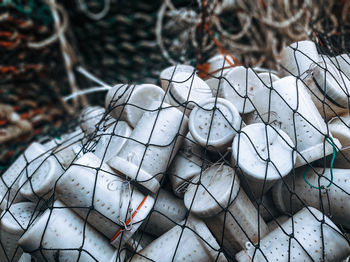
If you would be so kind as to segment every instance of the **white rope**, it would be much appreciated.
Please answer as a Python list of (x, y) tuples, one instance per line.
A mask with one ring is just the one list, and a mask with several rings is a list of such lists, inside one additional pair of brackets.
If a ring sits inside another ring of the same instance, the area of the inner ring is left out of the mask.
[(98, 87), (93, 87), (86, 89), (75, 92), (65, 97), (64, 96), (64, 101), (68, 101), (82, 95), (93, 93), (105, 91), (107, 91), (112, 87), (105, 86), (102, 86)]
[(89, 72), (84, 68), (80, 66), (79, 65), (76, 69), (78, 72), (82, 74), (89, 79), (94, 82), (101, 85), (101, 86), (106, 87), (112, 88), (110, 87), (112, 86), (110, 86), (106, 83)]
[(91, 19), (92, 19), (96, 21), (100, 20), (105, 17), (108, 13), (110, 9), (110, 0), (104, 0), (104, 6), (103, 8), (100, 12), (96, 13), (92, 13), (88, 8), (86, 4), (85, 0), (78, 0), (79, 6), (79, 7), (85, 14), (87, 16)]

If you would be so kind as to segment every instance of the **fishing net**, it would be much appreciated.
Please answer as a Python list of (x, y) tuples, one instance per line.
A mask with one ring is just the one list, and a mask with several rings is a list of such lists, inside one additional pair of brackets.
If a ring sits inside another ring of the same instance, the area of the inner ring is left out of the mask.
[[(0, 48), (2, 56), (0, 68), (0, 81), (1, 85), (0, 96), (0, 116), (0, 125), (1, 129), (0, 138), (0, 163), (2, 171), (8, 167), (20, 154), (29, 143), (55, 128), (59, 130), (66, 121), (67, 115), (72, 115), (74, 110), (62, 100), (62, 96), (71, 93), (70, 85), (73, 78), (68, 79), (66, 71), (67, 67), (61, 53), (67, 54), (66, 60), (70, 62), (69, 45), (62, 49), (55, 33), (55, 24), (67, 34), (67, 16), (61, 6), (54, 10), (44, 1), (9, 1), (5, 0), (0, 3)], [(57, 17), (53, 18), (53, 10)]]
[(80, 55), (81, 62), (90, 71), (108, 83), (123, 82), (127, 83), (131, 81), (140, 83), (144, 82), (155, 83), (157, 76), (162, 68), (167, 65), (167, 61), (163, 59), (156, 42), (154, 30), (157, 17), (158, 8), (161, 4), (161, 0), (140, 2), (134, 0), (130, 1), (110, 0), (102, 1), (85, 1), (62, 1), (70, 17), (70, 27), (76, 40), (76, 48)]
[[(350, 185), (348, 176), (350, 168), (350, 122), (349, 109), (350, 59), (346, 42), (346, 21), (325, 25), (334, 18), (334, 12), (327, 13), (321, 8), (312, 11), (305, 2), (306, 17), (300, 18), (296, 11), (299, 1), (278, 16), (270, 10), (267, 1), (258, 1), (264, 5), (258, 11), (250, 5), (252, 24), (246, 31), (250, 33), (264, 11), (274, 14), (265, 19), (280, 19), (280, 24), (289, 14), (291, 23), (302, 25), (303, 39), (286, 38), (282, 29), (276, 33), (276, 40), (286, 39), (287, 44), (279, 43), (277, 49), (239, 51), (235, 54), (213, 29), (204, 21), (220, 7), (227, 12), (233, 7), (245, 14), (248, 7), (238, 1), (234, 4), (223, 1), (213, 6), (205, 1), (175, 4), (165, 0), (158, 13), (157, 36), (168, 67), (162, 67), (152, 81), (138, 80), (126, 81), (111, 74), (104, 79), (102, 69), (81, 61), (74, 69), (83, 83), (94, 83), (95, 87), (74, 91), (62, 99), (68, 103), (85, 95), (97, 102), (85, 108), (61, 130), (53, 130), (50, 134), (32, 142), (2, 175), (0, 182), (0, 261), (272, 261), (348, 261), (350, 250), (348, 234), (350, 227)], [(99, 22), (109, 16), (100, 5), (87, 6), (85, 2), (81, 2), (82, 15)], [(197, 48), (205, 48), (205, 41), (210, 42), (207, 52), (198, 52)], [(263, 39), (276, 29), (271, 25)], [(250, 45), (242, 38), (235, 44)], [(172, 34), (181, 40), (169, 41)], [(308, 34), (305, 25), (311, 28), (312, 34)], [(286, 10), (277, 5), (274, 10)], [(333, 9), (335, 3), (327, 2)], [(97, 94), (104, 97), (99, 102)]]

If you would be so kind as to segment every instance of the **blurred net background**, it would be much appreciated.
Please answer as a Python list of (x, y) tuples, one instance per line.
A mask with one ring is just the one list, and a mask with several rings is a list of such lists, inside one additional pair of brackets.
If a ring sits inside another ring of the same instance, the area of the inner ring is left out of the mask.
[[(3, 174), (1, 184), (2, 234), (0, 234), (3, 261), (17, 261), (23, 252), (16, 242), (22, 236), (20, 244), (27, 253), (38, 261), (123, 261), (124, 257), (131, 257), (134, 261), (338, 261), (349, 256), (348, 233), (350, 210), (345, 203), (349, 200), (347, 140), (349, 129), (348, 108), (349, 54), (350, 3), (346, 1), (115, 1), (17, 1), (3, 0), (0, 5), (0, 48), (2, 55), (0, 70), (0, 158)], [(246, 135), (256, 151), (255, 137), (271, 139), (269, 135), (282, 137), (295, 158), (289, 176), (282, 175), (280, 169), (288, 170), (271, 151), (271, 159), (262, 161), (269, 168), (263, 172), (264, 178), (257, 183), (249, 181), (243, 155), (242, 165), (239, 159), (240, 146), (228, 145), (218, 148), (209, 144), (210, 132), (219, 121), (238, 137)], [(238, 72), (243, 92), (232, 96), (248, 107), (253, 104), (251, 112), (238, 110), (241, 116), (234, 125), (219, 108), (220, 121), (211, 114), (219, 100), (207, 108), (197, 99), (195, 82), (200, 78), (206, 79), (210, 93), (209, 97), (231, 99), (229, 92), (237, 88), (228, 71), (241, 66), (242, 71)], [(188, 136), (185, 112), (179, 118), (178, 113), (196, 109), (203, 114), (209, 113), (204, 142)], [(299, 90), (304, 83), (319, 113), (310, 116), (308, 111), (313, 111), (299, 95), (284, 93), (280, 86), (290, 85)], [(138, 107), (144, 110), (154, 128), (144, 129), (145, 137), (135, 132), (137, 121), (128, 118)], [(147, 151), (157, 141), (150, 137), (157, 125), (153, 117), (161, 122), (173, 140)], [(170, 106), (149, 108), (147, 94), (137, 90), (157, 90), (135, 84), (157, 84), (165, 92), (156, 91), (157, 99)], [(136, 166), (136, 170), (120, 170), (124, 162), (107, 161), (123, 149), (125, 158)], [(262, 100), (251, 100), (248, 80), (252, 75), (265, 92), (254, 94)], [(305, 144), (317, 142), (319, 157), (307, 157), (300, 148)], [(190, 163), (191, 178), (175, 181), (185, 170), (175, 170), (182, 162)], [(291, 75), (296, 77), (276, 87), (271, 84), (275, 73), (280, 76)], [(277, 167), (278, 180), (272, 188), (268, 176), (272, 166)], [(159, 150), (156, 161), (162, 168), (144, 167), (143, 161), (152, 163), (152, 155)], [(184, 70), (188, 77), (176, 78), (176, 69), (184, 64), (193, 66)], [(162, 118), (167, 112), (182, 124), (174, 127)], [(261, 122), (267, 124), (266, 129), (249, 130), (244, 127)], [(187, 97), (179, 91), (172, 95), (171, 90), (182, 84), (186, 87)], [(306, 40), (313, 42), (315, 47), (306, 47), (290, 44)], [(327, 91), (329, 78), (334, 79), (338, 92)], [(194, 197), (198, 190), (208, 203), (202, 203)], [(80, 90), (91, 90), (95, 87), (105, 91), (80, 94)], [(162, 77), (161, 72), (172, 65), (176, 67)], [(88, 173), (85, 186), (76, 181), (82, 178)], [(150, 170), (151, 177), (143, 177), (142, 169)], [(130, 100), (133, 93), (146, 101)], [(59, 235), (58, 231), (66, 226), (68, 233)], [(105, 104), (106, 90), (111, 97)], [(268, 72), (265, 80), (258, 74)], [(163, 156), (161, 148), (170, 148)], [(284, 106), (294, 102), (296, 108)], [(281, 129), (292, 141), (279, 133)], [(291, 113), (287, 120), (280, 116)], [(87, 104), (101, 107), (88, 107), (81, 111)], [(209, 60), (219, 54), (219, 60)], [(294, 62), (296, 68), (287, 67)], [(225, 181), (217, 185), (213, 181)], [(299, 128), (297, 121), (304, 123)]]

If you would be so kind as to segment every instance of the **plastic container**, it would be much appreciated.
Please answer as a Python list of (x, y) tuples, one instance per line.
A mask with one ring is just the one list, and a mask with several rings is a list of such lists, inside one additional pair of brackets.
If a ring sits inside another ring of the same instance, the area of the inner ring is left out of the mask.
[(18, 245), (18, 241), (23, 233), (27, 228), (29, 224), (37, 215), (35, 211), (36, 207), (36, 204), (28, 202), (21, 202), (12, 205), (9, 209), (1, 213), (0, 228), (0, 238), (1, 242), (0, 253), (0, 261), (18, 261), (22, 255), (23, 251)]
[(31, 253), (38, 261), (47, 261), (51, 262), (60, 261), (70, 262), (83, 261), (106, 261), (115, 262), (117, 258), (117, 251), (109, 244), (107, 240), (88, 224), (85, 223), (81, 218), (59, 201), (55, 201), (52, 209), (47, 209), (29, 228), (23, 235), (18, 242), (25, 252)]
[(246, 125), (250, 125), (256, 123), (263, 123), (263, 119), (259, 115), (257, 111), (255, 111), (245, 114), (242, 115), (243, 122), (246, 124), (242, 127), (244, 127)]
[[(186, 191), (189, 184), (193, 178), (201, 172), (201, 165), (197, 165), (201, 160), (194, 156), (188, 157), (186, 154), (178, 153), (173, 162), (169, 170), (169, 178), (175, 195), (183, 199), (184, 194)], [(195, 161), (193, 158), (197, 158)]]
[(32, 161), (21, 174), (19, 182), (20, 190), (20, 194), (33, 202), (37, 202), (48, 199), (52, 196), (54, 187), (57, 180), (64, 172), (64, 170), (62, 166), (52, 154), (51, 156), (47, 153), (41, 157)]
[(80, 157), (82, 153), (82, 147), (84, 143), (84, 135), (83, 131), (79, 127), (79, 130), (66, 134), (61, 136), (61, 138), (56, 138), (44, 144), (43, 145), (47, 151), (55, 155), (55, 157), (58, 161), (64, 168), (68, 168), (75, 159)]
[[(207, 162), (208, 162), (207, 157), (208, 159), (207, 153), (203, 147), (198, 143), (195, 141), (190, 132), (189, 131), (183, 141), (182, 145), (179, 152), (186, 155), (188, 157), (192, 159), (198, 164), (196, 165), (201, 165), (203, 161), (203, 160)], [(199, 157), (200, 159), (201, 160), (197, 161)]]
[[(123, 178), (115, 175), (111, 169), (92, 153), (87, 153), (73, 164), (57, 182), (57, 197), (69, 207), (80, 207), (72, 209), (77, 213), (85, 220), (87, 218), (87, 222), (108, 238), (116, 246), (127, 241), (136, 231), (153, 207), (154, 199), (150, 196), (145, 196), (137, 190), (127, 181)], [(129, 229), (121, 233), (121, 228), (125, 223)]]
[(261, 73), (258, 73), (258, 77), (260, 78), (264, 85), (266, 85), (268, 87), (273, 87), (272, 83), (275, 81), (279, 80), (280, 79), (276, 74), (269, 72), (265, 72)]
[[(220, 54), (218, 54), (212, 57), (208, 60), (209, 68), (208, 72), (210, 77), (217, 77), (224, 76), (228, 73), (232, 66), (233, 65), (235, 64), (231, 57), (230, 56), (226, 56), (226, 57)], [(230, 63), (228, 62), (229, 60), (230, 62)]]
[(276, 75), (278, 74), (278, 72), (269, 68), (259, 67), (260, 66), (256, 66), (252, 68), (254, 69), (253, 70), (258, 74), (263, 73), (270, 73)]
[(338, 139), (342, 145), (342, 147), (340, 151), (336, 154), (333, 166), (337, 168), (350, 168), (350, 115), (348, 114), (343, 116), (342, 116), (335, 118), (334, 118), (328, 122), (328, 126), (330, 131), (334, 137)]
[[(282, 215), (271, 221), (267, 224), (270, 232), (274, 231), (276, 229), (281, 227), (285, 230), (288, 230), (288, 227), (284, 228), (285, 227), (285, 222), (289, 220), (289, 217), (285, 215)], [(284, 224), (284, 226), (282, 226), (283, 224)]]
[(132, 132), (129, 139), (124, 145), (118, 155), (110, 159), (107, 163), (111, 167), (116, 171), (134, 180), (139, 184), (153, 192), (157, 192), (160, 186), (159, 182), (167, 168), (169, 167), (181, 144), (184, 136), (187, 132), (187, 127), (188, 119), (181, 111), (166, 104), (162, 105), (166, 107), (153, 112), (145, 112), (135, 128)]
[[(292, 76), (288, 76), (274, 82), (274, 88), (271, 92), (271, 99), (270, 96), (270, 90), (266, 88), (259, 95), (260, 99), (256, 99), (254, 102), (258, 112), (264, 121), (267, 121), (283, 131), (291, 138), (297, 149), (297, 156), (295, 168), (312, 162), (330, 154), (333, 152), (333, 148), (330, 144), (326, 142), (326, 135), (328, 134), (327, 127), (325, 122), (319, 113), (310, 96), (307, 92), (306, 88), (302, 81)], [(337, 139), (333, 139), (335, 144), (340, 148), (341, 146)], [(271, 101), (269, 104), (265, 101)]]
[[(236, 256), (237, 262), (248, 262), (252, 261), (256, 262), (267, 261), (271, 262), (304, 261), (321, 261), (336, 262), (346, 258), (350, 252), (350, 247), (347, 241), (335, 224), (329, 218), (325, 216), (325, 223), (322, 223), (323, 215), (321, 212), (311, 207), (302, 210), (287, 221), (280, 225), (286, 230), (285, 234), (279, 227), (270, 233), (261, 240), (259, 245), (260, 249), (256, 249), (251, 243), (247, 243), (247, 250), (240, 251)], [(293, 233), (294, 239), (287, 235)]]
[[(296, 174), (295, 177), (291, 176), (286, 177), (283, 181), (278, 182), (273, 188), (273, 195), (276, 206), (283, 212), (289, 214), (294, 213), (302, 208), (306, 205), (323, 210), (326, 215), (332, 218), (335, 223), (350, 227), (350, 185), (349, 181), (350, 173), (350, 169), (333, 169), (333, 181), (330, 169), (314, 168), (317, 173), (316, 173), (310, 168), (301, 168), (296, 170)], [(290, 192), (293, 188), (295, 195), (292, 196)]]
[(191, 180), (197, 175), (201, 172), (202, 166), (205, 166), (209, 162), (206, 158), (204, 150), (201, 146), (194, 142), (193, 138), (189, 132), (184, 139), (183, 144), (181, 148), (176, 156), (173, 161), (168, 172), (172, 188), (175, 195), (183, 199), (183, 197)]
[(218, 252), (219, 246), (207, 227), (204, 222), (195, 217), (190, 215), (187, 220), (182, 222), (183, 227), (179, 225), (175, 226), (170, 230), (155, 240), (137, 254), (135, 254), (128, 262), (151, 261), (149, 260), (156, 261), (168, 262), (175, 261), (173, 262), (192, 261), (216, 261), (220, 262), (227, 261), (223, 254)]
[(350, 77), (350, 59), (349, 54), (343, 54), (333, 57), (328, 57), (338, 69), (342, 71), (349, 79)]
[(198, 106), (193, 109), (190, 115), (189, 122), (189, 129), (192, 136), (196, 142), (212, 151), (226, 151), (231, 144), (234, 136), (240, 128), (242, 122), (239, 113), (233, 104), (227, 100), (222, 98), (210, 98), (200, 102)]
[(135, 253), (140, 251), (149, 244), (155, 239), (154, 237), (146, 233), (141, 231), (137, 231), (126, 243), (125, 246), (128, 252), (129, 252), (128, 256), (130, 257)]
[(98, 135), (99, 139), (96, 146), (94, 154), (98, 157), (104, 161), (110, 160), (113, 156), (117, 155), (123, 146), (126, 142), (132, 131), (131, 127), (124, 121), (118, 121), (113, 124), (104, 130), (99, 132)]
[(256, 198), (268, 191), (272, 187), (274, 183), (288, 174), (293, 168), (296, 158), (296, 154), (293, 150), (294, 144), (288, 135), (282, 130), (276, 130), (270, 126), (260, 123), (245, 126), (238, 135), (236, 135), (232, 144), (232, 154), (234, 161), (240, 168), (248, 180), (248, 186)]
[(210, 78), (206, 80), (205, 79), (205, 83), (208, 85), (212, 92), (213, 97), (217, 97), (218, 96), (218, 92), (217, 92), (219, 88), (221, 82), (225, 81), (222, 78), (221, 80), (217, 78)]
[(200, 78), (193, 72), (181, 72), (175, 74), (172, 81), (169, 86), (169, 90), (167, 94), (169, 98), (170, 104), (176, 107), (188, 115), (195, 106), (195, 105), (208, 98), (213, 97), (212, 92), (209, 86)]
[(258, 209), (258, 203), (260, 203), (259, 215), (263, 218), (265, 222), (268, 222), (273, 220), (279, 216), (280, 216), (281, 212), (277, 209), (275, 203), (274, 203), (271, 190), (270, 190), (264, 194), (260, 197), (256, 197), (251, 195), (249, 184), (247, 185), (243, 182), (244, 178), (241, 177), (243, 176), (239, 176), (240, 178), (241, 185), (250, 199), (254, 206)]
[(81, 111), (79, 119), (79, 123), (81, 128), (85, 134), (90, 135), (96, 131), (97, 127), (97, 126), (101, 121), (105, 114), (105, 109), (99, 106), (87, 106)]
[(155, 201), (154, 207), (151, 213), (149, 218), (145, 222), (146, 224), (144, 230), (147, 233), (157, 237), (163, 234), (169, 230), (177, 224), (184, 220), (187, 210), (182, 200), (175, 197), (170, 193), (160, 188), (158, 196), (154, 195)]
[(350, 146), (350, 117), (349, 113), (344, 115), (333, 118), (328, 122), (328, 126), (330, 131), (334, 137), (338, 139), (343, 146), (344, 147)]
[(119, 121), (120, 120), (124, 120), (128, 122), (131, 127), (135, 127), (145, 111), (155, 110), (162, 105), (163, 101), (167, 102), (168, 100), (165, 96), (165, 92), (158, 86), (152, 84), (130, 85), (123, 84), (119, 84), (110, 89), (106, 95), (105, 104), (106, 109), (110, 114), (112, 116)]
[(309, 70), (311, 65), (319, 60), (319, 55), (315, 43), (312, 41), (306, 40), (302, 41), (296, 42), (288, 46), (283, 49), (280, 55), (281, 72), (280, 72), (282, 76), (290, 75), (290, 74), (297, 77), (302, 76), (305, 72)]
[(36, 262), (36, 261), (31, 255), (27, 253), (23, 253), (19, 260), (17, 261), (20, 262)]
[(314, 78), (314, 81), (322, 91), (325, 96), (333, 103), (336, 105), (339, 105), (344, 108), (349, 106), (349, 95), (348, 86), (350, 82), (346, 75), (342, 71), (338, 70), (334, 64), (325, 62), (318, 62), (316, 66), (316, 63), (312, 68), (312, 74)]
[(26, 172), (26, 167), (28, 167), (29, 163), (33, 162), (31, 165), (32, 167), (47, 157), (45, 148), (40, 144), (35, 142), (28, 146), (28, 147), (16, 160), (2, 175), (0, 181), (0, 209), (4, 210), (12, 204), (25, 200), (19, 192), (20, 187), (19, 182), (22, 174)]
[[(270, 191), (266, 193), (262, 196), (260, 208), (259, 212), (260, 216), (264, 219), (264, 221), (268, 222), (272, 220), (273, 220), (280, 215), (280, 213), (278, 209), (276, 207), (273, 201), (271, 190)], [(252, 201), (255, 207), (258, 208), (256, 201)], [(259, 201), (259, 199), (256, 200)]]
[(313, 101), (321, 115), (325, 120), (329, 120), (332, 117), (341, 114), (349, 112), (348, 106), (349, 104), (348, 98), (349, 92), (347, 87), (350, 83), (350, 81), (346, 81), (346, 76), (342, 77), (339, 70), (334, 66), (330, 63), (319, 62), (316, 64), (311, 65), (312, 73), (304, 79), (308, 91)]
[(263, 86), (263, 83), (252, 69), (241, 66), (238, 66), (231, 69), (220, 82), (220, 86), (217, 86), (219, 90), (212, 90), (214, 96), (218, 96), (226, 99), (230, 101), (237, 109), (240, 113), (248, 113), (254, 111), (254, 107), (252, 103), (252, 99), (256, 96)]
[(204, 171), (201, 175), (197, 177), (200, 184), (191, 184), (185, 194), (184, 201), (185, 205), (190, 212), (200, 217), (203, 217), (208, 227), (215, 237), (218, 242), (230, 255), (234, 255), (238, 251), (245, 247), (245, 243), (249, 239), (254, 242), (269, 232), (266, 224), (258, 214), (256, 209), (240, 186), (240, 182), (238, 177), (234, 170), (228, 166), (222, 164), (218, 164), (212, 166)]
[(177, 64), (179, 65), (169, 67), (163, 70), (160, 74), (160, 78), (161, 86), (164, 91), (167, 91), (169, 88), (169, 83), (172, 82), (173, 79), (175, 74), (183, 72), (188, 73), (196, 73), (196, 69), (193, 67), (189, 65), (185, 65)]

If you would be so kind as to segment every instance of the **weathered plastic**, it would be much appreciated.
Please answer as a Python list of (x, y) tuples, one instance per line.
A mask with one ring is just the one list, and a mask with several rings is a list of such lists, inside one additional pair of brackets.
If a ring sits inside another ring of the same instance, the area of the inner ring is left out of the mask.
[(19, 260), (17, 261), (20, 262), (36, 262), (36, 261), (31, 255), (27, 253), (23, 253)]
[(270, 232), (274, 231), (277, 228), (281, 227), (283, 228), (282, 224), (289, 220), (289, 217), (285, 215), (281, 215), (283, 216), (280, 216), (271, 221), (267, 224)]
[[(247, 243), (247, 250), (240, 251), (236, 256), (237, 262), (258, 262), (267, 261), (271, 262), (304, 261), (321, 261), (336, 262), (346, 258), (350, 253), (350, 247), (347, 241), (335, 224), (326, 216), (324, 217), (325, 221), (322, 224), (323, 214), (315, 208), (309, 207), (303, 209), (287, 221), (281, 225), (285, 232), (282, 231), (281, 227), (277, 228), (262, 239), (259, 244), (259, 250), (254, 247), (251, 243)], [(293, 238), (289, 237), (292, 232)]]
[(344, 73), (348, 78), (349, 80), (350, 76), (350, 59), (349, 54), (343, 54), (333, 57), (328, 57), (336, 67)]
[(230, 56), (226, 56), (226, 57), (221, 54), (217, 54), (209, 59), (207, 62), (209, 65), (208, 74), (209, 72), (209, 77), (217, 77), (224, 76), (228, 73), (232, 66), (233, 65), (235, 64), (231, 57)]
[(266, 85), (268, 87), (273, 87), (273, 82), (276, 81), (280, 79), (276, 74), (269, 72), (264, 72), (262, 73), (258, 73), (258, 77), (260, 78), (264, 85)]
[(23, 233), (28, 228), (29, 224), (37, 215), (36, 208), (36, 204), (29, 202), (21, 202), (12, 205), (9, 209), (4, 211), (1, 213), (0, 228), (0, 238), (1, 242), (0, 253), (0, 261), (18, 261), (22, 255), (23, 251), (18, 245), (18, 241)]
[[(333, 147), (325, 141), (328, 134), (327, 126), (325, 122), (318, 111), (306, 89), (302, 81), (292, 76), (288, 76), (274, 82), (273, 85), (274, 90), (270, 90), (265, 87), (259, 96), (254, 102), (258, 112), (264, 121), (266, 121), (285, 132), (292, 140), (295, 145), (298, 152), (295, 167), (298, 167), (314, 161), (333, 153)], [(333, 139), (335, 144), (340, 148), (341, 146), (337, 139)]]
[(47, 156), (45, 148), (40, 143), (35, 142), (28, 146), (28, 147), (16, 160), (2, 175), (0, 181), (0, 209), (4, 210), (12, 204), (23, 201), (24, 197), (20, 194), (20, 190), (19, 181), (24, 172), (26, 173), (27, 168), (31, 162), (34, 162), (30, 165), (33, 167), (39, 163), (43, 161)]
[(141, 185), (153, 192), (157, 192), (160, 186), (159, 182), (162, 178), (163, 174), (170, 165), (181, 145), (184, 136), (187, 132), (187, 127), (188, 119), (182, 112), (175, 108), (165, 104), (162, 105), (165, 107), (153, 112), (145, 112), (135, 128), (132, 132), (129, 139), (124, 145), (118, 155), (110, 159), (107, 164), (117, 172), (126, 176), (134, 180)]
[(121, 149), (126, 142), (132, 131), (132, 129), (127, 122), (123, 121), (116, 121), (115, 123), (108, 127), (105, 130), (101, 130), (98, 134), (98, 141), (95, 149), (94, 154), (101, 159), (106, 162), (113, 157), (118, 154)]
[(43, 144), (43, 145), (47, 151), (55, 155), (55, 157), (58, 161), (64, 168), (68, 168), (75, 159), (79, 158), (82, 154), (82, 147), (84, 143), (84, 135), (83, 131), (79, 128), (79, 129), (73, 132), (63, 135), (59, 138), (55, 138), (48, 142)]
[(349, 94), (348, 86), (350, 85), (350, 81), (344, 76), (341, 73), (332, 63), (319, 62), (316, 64), (311, 65), (311, 73), (304, 80), (308, 91), (313, 101), (322, 117), (326, 120), (328, 120), (332, 117), (349, 112), (348, 106), (349, 102), (348, 98)]
[(221, 79), (220, 86), (217, 86), (217, 90), (212, 90), (214, 97), (217, 96), (224, 98), (230, 101), (237, 109), (241, 113), (248, 113), (254, 111), (254, 107), (252, 103), (252, 99), (258, 95), (263, 85), (263, 83), (252, 69), (241, 66), (238, 66), (231, 69), (226, 73), (225, 78)]
[(80, 114), (79, 121), (80, 126), (83, 131), (88, 135), (90, 135), (96, 131), (96, 127), (100, 122), (104, 116), (105, 114), (105, 109), (99, 106), (88, 106), (84, 108)]
[(176, 225), (170, 230), (155, 240), (137, 254), (132, 257), (128, 262), (150, 261), (150, 259), (153, 261), (172, 262), (170, 261), (179, 262), (195, 262), (214, 261), (223, 262), (227, 261), (223, 254), (218, 252), (219, 246), (204, 222), (197, 218), (190, 215), (187, 220), (183, 221), (180, 225)]
[(190, 182), (195, 176), (199, 174), (202, 168), (206, 166), (209, 162), (206, 158), (206, 154), (204, 149), (197, 143), (194, 140), (189, 131), (185, 138), (184, 138), (182, 146), (178, 152), (172, 163), (168, 172), (170, 181), (175, 195), (183, 199), (184, 193), (185, 193)]
[(298, 76), (302, 76), (305, 72), (309, 70), (311, 65), (319, 60), (319, 55), (316, 46), (314, 42), (309, 40), (302, 41), (296, 42), (288, 46), (283, 49), (280, 55), (281, 72), (280, 72), (282, 76), (291, 75), (298, 77)]
[(342, 147), (340, 151), (338, 151), (335, 157), (334, 164), (333, 166), (337, 168), (350, 168), (350, 114), (345, 114), (347, 115), (337, 117), (332, 119), (328, 122), (328, 126), (330, 131), (334, 137), (338, 139), (342, 145)]
[(144, 112), (151, 110), (155, 110), (161, 105), (163, 101), (168, 102), (167, 98), (165, 96), (165, 92), (158, 86), (152, 84), (130, 85), (124, 84), (120, 84), (111, 88), (107, 93), (105, 101), (105, 105), (107, 112), (117, 120), (124, 120), (128, 122), (131, 127), (135, 127), (142, 116)]
[[(341, 169), (333, 168), (332, 175), (330, 168), (314, 168), (317, 173), (314, 172), (311, 168), (305, 167), (296, 170), (295, 178), (291, 174), (283, 180), (278, 182), (273, 188), (273, 195), (276, 206), (282, 211), (286, 213), (293, 213), (301, 209), (306, 205), (319, 209), (324, 211), (326, 215), (332, 218), (335, 223), (350, 227), (350, 185), (349, 181), (350, 173), (350, 169)], [(292, 196), (290, 192), (292, 190), (296, 193)]]
[(166, 91), (169, 89), (169, 85), (172, 80), (174, 79), (174, 75), (181, 72), (189, 73), (193, 74), (196, 70), (193, 66), (187, 65), (177, 64), (179, 65), (172, 66), (165, 69), (161, 71), (160, 76), (160, 80), (162, 89), (165, 91)]
[(245, 177), (249, 182), (249, 187), (256, 198), (268, 191), (272, 187), (274, 183), (288, 174), (293, 168), (296, 158), (296, 154), (293, 150), (294, 144), (289, 136), (283, 131), (277, 127), (274, 128), (262, 123), (255, 123), (247, 126), (243, 128), (241, 133), (235, 136), (232, 146), (232, 155), (235, 163), (239, 166)]
[[(54, 187), (57, 180), (64, 172), (64, 168), (59, 161), (54, 155), (49, 155), (49, 151), (41, 157), (32, 161), (25, 169), (21, 174), (19, 182), (20, 190), (20, 194), (33, 202), (38, 202), (43, 199), (47, 200), (52, 196)], [(43, 148), (43, 152), (46, 152), (43, 146), (41, 145), (39, 146)]]
[(196, 142), (212, 151), (226, 151), (231, 144), (234, 137), (240, 128), (242, 120), (235, 106), (227, 100), (222, 98), (210, 98), (200, 102), (191, 112), (189, 120), (189, 129), (192, 136)]
[(50, 262), (61, 261), (69, 262), (84, 261), (88, 262), (93, 261), (101, 261), (112, 262), (117, 261), (117, 251), (109, 243), (107, 239), (100, 234), (88, 224), (87, 224), (74, 212), (59, 201), (55, 201), (52, 209), (48, 209), (38, 218), (34, 222), (23, 235), (18, 242), (25, 252), (31, 253), (38, 261), (46, 261)]
[(210, 87), (200, 78), (193, 72), (179, 72), (174, 75), (172, 81), (169, 86), (169, 89), (167, 94), (169, 98), (170, 104), (176, 107), (187, 115), (189, 115), (194, 106), (204, 100), (213, 96)]
[(148, 245), (149, 244), (155, 239), (153, 236), (142, 231), (138, 231), (126, 242), (125, 246), (128, 252), (130, 253), (127, 255), (131, 257), (133, 253), (138, 252)]
[[(150, 196), (146, 196), (133, 187), (125, 178), (117, 176), (110, 168), (92, 153), (87, 153), (74, 163), (61, 177), (57, 183), (57, 197), (78, 214), (90, 224), (109, 239), (116, 246), (127, 241), (138, 228), (151, 210), (155, 200)], [(129, 229), (121, 233), (121, 228), (125, 223)]]
[(208, 227), (215, 237), (219, 244), (223, 246), (227, 252), (233, 255), (245, 246), (246, 241), (249, 239), (254, 242), (269, 232), (266, 224), (258, 214), (256, 209), (240, 186), (239, 178), (231, 167), (220, 164), (212, 166), (204, 171), (197, 179), (200, 185), (193, 184), (189, 186), (184, 198), (185, 205), (190, 212), (204, 219)]
[(154, 207), (149, 217), (145, 222), (147, 224), (144, 229), (144, 231), (152, 235), (157, 237), (163, 234), (169, 230), (177, 224), (184, 220), (186, 215), (187, 211), (186, 207), (184, 205), (183, 200), (177, 198), (170, 193), (164, 190), (165, 189), (160, 189), (157, 198), (154, 194), (155, 202)]

